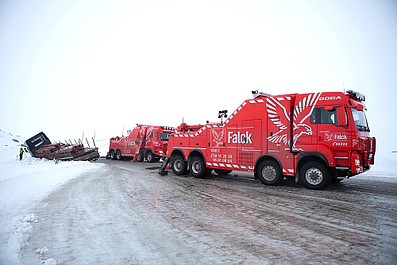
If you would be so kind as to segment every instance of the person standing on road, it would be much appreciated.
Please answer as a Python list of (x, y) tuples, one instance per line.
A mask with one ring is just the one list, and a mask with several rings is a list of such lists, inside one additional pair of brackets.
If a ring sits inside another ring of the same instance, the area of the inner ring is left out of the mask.
[(19, 156), (20, 162), (22, 160), (24, 151), (23, 150), (22, 146), (20, 149)]

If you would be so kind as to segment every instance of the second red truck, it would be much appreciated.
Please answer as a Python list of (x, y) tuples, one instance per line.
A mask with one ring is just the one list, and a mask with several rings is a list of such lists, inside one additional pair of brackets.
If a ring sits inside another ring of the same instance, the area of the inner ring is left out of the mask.
[(114, 137), (110, 139), (108, 156), (112, 159), (130, 158), (140, 162), (146, 159), (149, 162), (156, 162), (165, 156), (165, 152), (167, 148), (167, 144), (170, 134), (173, 130), (173, 128), (165, 126), (137, 125), (127, 136), (119, 137)]

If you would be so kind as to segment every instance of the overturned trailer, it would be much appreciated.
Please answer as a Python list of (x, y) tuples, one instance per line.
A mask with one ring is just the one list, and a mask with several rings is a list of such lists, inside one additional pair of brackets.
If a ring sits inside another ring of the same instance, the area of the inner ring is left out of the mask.
[(25, 141), (26, 146), (32, 156), (38, 158), (44, 158), (52, 160), (65, 160), (86, 161), (95, 160), (99, 158), (99, 152), (97, 147), (95, 147), (95, 142), (93, 147), (86, 147), (81, 143), (76, 144), (60, 143), (52, 143), (46, 135), (42, 131), (36, 135), (32, 137)]

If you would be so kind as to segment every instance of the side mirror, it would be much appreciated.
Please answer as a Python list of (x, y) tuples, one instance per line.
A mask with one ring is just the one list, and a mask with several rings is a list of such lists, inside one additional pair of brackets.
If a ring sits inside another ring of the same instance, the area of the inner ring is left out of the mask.
[(347, 121), (347, 117), (346, 112), (344, 107), (339, 107), (336, 109), (336, 113), (338, 122), (338, 126), (344, 127), (348, 125)]

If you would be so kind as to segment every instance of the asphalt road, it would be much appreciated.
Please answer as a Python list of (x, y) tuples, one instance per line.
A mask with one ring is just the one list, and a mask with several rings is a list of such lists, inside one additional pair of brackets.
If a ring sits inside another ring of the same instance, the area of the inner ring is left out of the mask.
[[(34, 211), (39, 220), (34, 225), (28, 244), (24, 246), (22, 260), (28, 264), (40, 264), (39, 260), (52, 257), (62, 264), (277, 264), (397, 264), (397, 179), (376, 177), (371, 175), (353, 177), (320, 191), (299, 187), (293, 182), (285, 180), (280, 186), (265, 186), (248, 173), (234, 172), (225, 176), (218, 176), (214, 173), (208, 179), (197, 179), (190, 176), (182, 177), (176, 176), (171, 172), (166, 176), (157, 175), (157, 170), (147, 169), (161, 164), (135, 163), (124, 161), (98, 160), (105, 165), (100, 171), (80, 176), (64, 185), (38, 204)], [(49, 249), (42, 253), (34, 252), (45, 247)]]

